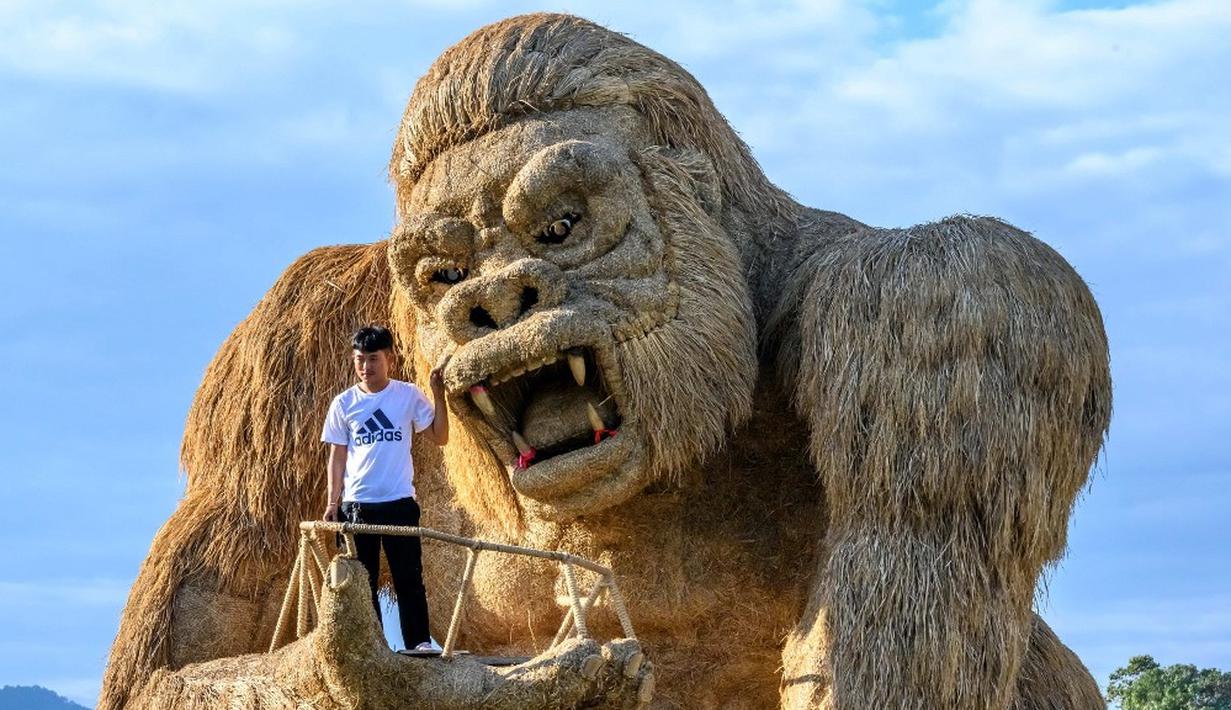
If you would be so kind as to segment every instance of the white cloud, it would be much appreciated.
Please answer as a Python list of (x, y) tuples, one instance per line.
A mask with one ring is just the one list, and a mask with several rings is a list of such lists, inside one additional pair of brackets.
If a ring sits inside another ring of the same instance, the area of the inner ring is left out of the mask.
[(1027, 104), (1035, 108), (1053, 106), (1068, 108), (1098, 106), (1111, 99), (1135, 95), (1143, 86), (1166, 89), (1155, 82), (1173, 71), (1200, 71), (1203, 67), (1188, 60), (1226, 56), (1225, 36), (1231, 25), (1231, 5), (1213, 0), (1184, 0), (1112, 10), (1056, 11), (1042, 3), (1025, 3), (1002, 0), (975, 0), (955, 6), (942, 36), (905, 42), (871, 66), (855, 72), (841, 88), (854, 98), (884, 102), (896, 110), (939, 110), (938, 103), (962, 97), (985, 103)]
[(1164, 155), (1164, 151), (1156, 147), (1148, 146), (1134, 148), (1114, 154), (1098, 151), (1083, 153), (1077, 156), (1064, 167), (1064, 171), (1083, 177), (1115, 176), (1137, 171), (1158, 162)]
[[(819, 59), (829, 56), (835, 46), (845, 47), (866, 37), (878, 23), (873, 12), (847, 0), (796, 0), (782, 3), (735, 2), (719, 10), (711, 3), (674, 3), (662, 19), (669, 31), (650, 33), (656, 36), (642, 39), (658, 50), (693, 59), (748, 53), (753, 61), (763, 61), (766, 56), (782, 59), (781, 65), (814, 70)], [(639, 8), (627, 18), (633, 22), (644, 8)], [(800, 42), (806, 43), (808, 52), (798, 52)]]
[[(877, 6), (843, 0), (802, 0), (771, 6), (742, 1), (721, 8), (697, 2), (614, 5), (582, 0), (563, 7), (628, 33), (693, 70), (774, 174), (822, 194), (871, 193), (913, 182), (923, 185), (913, 196), (943, 205), (946, 211), (996, 209), (979, 197), (993, 190), (1022, 194), (1063, 185), (1139, 179), (1158, 169), (1169, 175), (1190, 170), (1231, 178), (1231, 136), (1223, 127), (1231, 106), (1231, 87), (1209, 79), (1213, 67), (1231, 65), (1231, 47), (1220, 39), (1231, 31), (1231, 5), (1213, 0), (1181, 0), (1109, 10), (1058, 11), (1051, 3), (985, 0), (945, 3), (929, 15), (940, 20), (935, 35), (901, 39), (902, 19)], [(421, 36), (428, 24), (408, 25), (415, 12), (429, 13), (435, 30), (457, 17), (457, 37), (478, 25), (527, 8), (477, 2), (449, 9), (428, 0), (394, 7), (364, 2), (344, 9), (290, 2), (146, 3), (133, 0), (107, 0), (79, 5), (21, 0), (0, 11), (9, 35), (0, 44), (0, 71), (77, 82), (117, 83), (190, 94), (230, 93), (224, 102), (211, 98), (210, 109), (230, 108), (218, 117), (235, 136), (223, 139), (259, 161), (308, 144), (337, 148), (366, 141), (377, 130), (384, 139), (428, 57), (415, 53), (450, 32)], [(160, 146), (154, 136), (153, 156), (197, 153), (192, 145)], [(336, 83), (342, 77), (363, 77), (362, 89)], [(340, 73), (317, 79), (324, 61)], [(220, 151), (206, 150), (200, 158), (215, 161)]]
[[(875, 33), (862, 38), (860, 46), (810, 82), (793, 77), (792, 93), (784, 100), (766, 92), (732, 110), (735, 125), (757, 127), (749, 136), (771, 169), (778, 157), (818, 194), (838, 195), (901, 188), (903, 175), (918, 183), (917, 196), (933, 203), (964, 196), (965, 202), (951, 209), (982, 209), (981, 196), (1021, 195), (1067, 189), (1077, 185), (1129, 183), (1141, 188), (1194, 175), (1222, 179), (1231, 178), (1231, 85), (1215, 79), (1221, 67), (1231, 66), (1231, 4), (1210, 0), (1178, 0), (1117, 9), (1061, 11), (1050, 3), (974, 0), (946, 5), (937, 34), (881, 44)], [(772, 84), (775, 73), (762, 63), (756, 68)], [(842, 172), (815, 169), (821, 158), (826, 168), (842, 164)]]
[(278, 11), (294, 7), (291, 3), (244, 4), (172, 2), (149, 3), (136, 0), (108, 0), (86, 3), (57, 1), (19, 0), (7, 4), (0, 18), (7, 29), (0, 47), (0, 68), (21, 76), (127, 85), (190, 93), (214, 91), (232, 78), (226, 71), (244, 66), (254, 71), (282, 59), (295, 48), (295, 37)]

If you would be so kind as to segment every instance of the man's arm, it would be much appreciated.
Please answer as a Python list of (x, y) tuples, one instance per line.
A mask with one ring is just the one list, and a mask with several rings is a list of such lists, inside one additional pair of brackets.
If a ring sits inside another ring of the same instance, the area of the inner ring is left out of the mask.
[(430, 382), (433, 397), (434, 417), (431, 425), (424, 432), (436, 445), (443, 446), (447, 444), (449, 436), (449, 429), (446, 397), (444, 390), (443, 370), (451, 357), (445, 357), (436, 368), (431, 371)]
[(344, 474), (347, 457), (347, 446), (343, 444), (331, 444), (327, 466), (327, 505), (322, 519), (328, 521), (338, 521), (338, 508), (342, 495)]

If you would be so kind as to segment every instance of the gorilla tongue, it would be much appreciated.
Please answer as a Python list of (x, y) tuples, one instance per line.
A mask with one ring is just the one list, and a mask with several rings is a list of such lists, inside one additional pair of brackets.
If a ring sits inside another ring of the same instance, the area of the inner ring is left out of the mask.
[(604, 422), (611, 423), (619, 419), (615, 403), (609, 398), (601, 402), (597, 393), (589, 387), (579, 386), (570, 379), (562, 378), (540, 384), (529, 392), (522, 418), (522, 434), (528, 443), (537, 449), (544, 449), (569, 440), (593, 436), (593, 428), (587, 405), (591, 405)]

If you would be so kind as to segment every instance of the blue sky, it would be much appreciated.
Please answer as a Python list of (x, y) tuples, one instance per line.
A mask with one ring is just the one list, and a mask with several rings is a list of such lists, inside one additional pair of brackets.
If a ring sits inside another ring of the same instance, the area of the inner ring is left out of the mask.
[(1218, 0), (1141, 3), (948, 0), (935, 4), (825, 0), (781, 4), (681, 2), (527, 4), (514, 2), (177, 2), (8, 0), (0, 8), (0, 263), (5, 285), (0, 318), (0, 428), (11, 433), (2, 473), (10, 518), (0, 528), (0, 685), (39, 683), (91, 704), (126, 594), (152, 538), (183, 492), (175, 458), (184, 418), (201, 373), (219, 344), (293, 258), (317, 245), (382, 239), (394, 217), (384, 170), (395, 126), (414, 82), (440, 51), (480, 25), (523, 10), (566, 10), (592, 18), (674, 58), (696, 75), (775, 180), (806, 204), (841, 211), (876, 225), (900, 226), (959, 212), (995, 214), (1033, 232), (1064, 254), (1087, 279), (1102, 307), (1111, 342), (1116, 398), (1111, 438), (1072, 523), (1069, 556), (1051, 575), (1039, 609), (1100, 680), (1134, 653), (1231, 669), (1231, 478), (1231, 83), (1231, 4)]

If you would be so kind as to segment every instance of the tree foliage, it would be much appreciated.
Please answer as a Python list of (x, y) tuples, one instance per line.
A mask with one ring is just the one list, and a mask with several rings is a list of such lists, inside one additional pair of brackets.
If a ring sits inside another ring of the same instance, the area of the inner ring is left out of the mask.
[(1123, 710), (1231, 710), (1231, 673), (1210, 668), (1199, 670), (1192, 664), (1178, 664), (1162, 667), (1149, 655), (1131, 657), (1126, 666), (1118, 669), (1111, 674), (1107, 690), (1107, 702), (1115, 703)]

